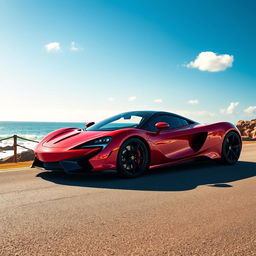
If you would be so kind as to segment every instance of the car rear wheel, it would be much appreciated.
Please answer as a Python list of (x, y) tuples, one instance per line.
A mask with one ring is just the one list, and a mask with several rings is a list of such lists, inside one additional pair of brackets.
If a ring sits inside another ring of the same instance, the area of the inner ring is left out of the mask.
[(120, 174), (124, 177), (133, 178), (133, 177), (137, 177), (141, 175), (147, 170), (149, 163), (149, 153), (147, 147), (143, 141), (137, 138), (130, 138), (123, 143), (119, 150), (117, 164), (117, 169), (119, 173)]
[(236, 132), (230, 131), (225, 137), (223, 141), (222, 148), (221, 162), (224, 164), (232, 165), (236, 163), (240, 157), (241, 149), (242, 146), (240, 137)]

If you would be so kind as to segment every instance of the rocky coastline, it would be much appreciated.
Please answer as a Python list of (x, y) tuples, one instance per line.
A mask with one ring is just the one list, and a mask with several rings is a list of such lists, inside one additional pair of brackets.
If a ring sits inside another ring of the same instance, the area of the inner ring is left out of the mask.
[(248, 121), (242, 120), (238, 121), (236, 125), (240, 132), (243, 140), (248, 141), (253, 140), (251, 141), (256, 140), (256, 119), (253, 119)]

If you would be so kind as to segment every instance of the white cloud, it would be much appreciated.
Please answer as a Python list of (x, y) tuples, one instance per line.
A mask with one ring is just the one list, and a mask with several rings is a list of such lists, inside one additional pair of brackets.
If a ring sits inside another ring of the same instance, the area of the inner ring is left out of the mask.
[(154, 99), (154, 102), (157, 103), (162, 103), (164, 101), (160, 98), (156, 99)]
[(194, 61), (192, 61), (186, 65), (186, 67), (191, 68), (196, 68), (202, 71), (216, 72), (225, 70), (226, 69), (232, 66), (234, 59), (235, 58), (231, 55), (226, 54), (218, 55), (216, 53), (209, 51), (205, 52), (202, 52), (198, 55)]
[(234, 112), (234, 111), (239, 104), (239, 102), (231, 102), (229, 106), (225, 109), (221, 109), (221, 111), (220, 112), (224, 114), (233, 114)]
[(75, 42), (73, 41), (72, 40), (70, 50), (72, 51), (76, 51), (80, 50), (77, 46)]
[(60, 43), (58, 42), (52, 42), (50, 43), (49, 43), (45, 45), (45, 49), (49, 52), (57, 52), (61, 50)]
[(189, 104), (194, 105), (199, 103), (200, 102), (196, 99), (191, 99), (193, 100), (189, 100), (188, 103)]
[(244, 112), (250, 114), (256, 114), (256, 106), (249, 106), (248, 108), (244, 109)]
[(133, 101), (137, 99), (137, 97), (135, 96), (130, 96), (128, 99), (128, 101)]

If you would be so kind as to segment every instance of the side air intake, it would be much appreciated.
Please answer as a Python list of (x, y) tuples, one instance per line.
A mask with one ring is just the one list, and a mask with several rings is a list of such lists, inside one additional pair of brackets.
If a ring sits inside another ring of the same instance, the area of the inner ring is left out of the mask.
[(195, 134), (190, 142), (190, 147), (195, 151), (199, 151), (201, 149), (205, 142), (208, 134), (207, 132), (202, 132)]

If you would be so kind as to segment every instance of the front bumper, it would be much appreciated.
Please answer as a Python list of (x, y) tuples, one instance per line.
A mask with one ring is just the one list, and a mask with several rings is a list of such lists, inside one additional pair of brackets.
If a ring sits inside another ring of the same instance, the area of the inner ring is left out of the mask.
[(35, 167), (41, 169), (55, 171), (63, 171), (67, 173), (75, 173), (88, 172), (92, 171), (93, 168), (89, 161), (87, 157), (79, 157), (81, 158), (77, 158), (65, 160), (54, 162), (43, 162), (41, 161), (37, 158), (35, 158), (33, 163), (31, 167)]
[(110, 170), (116, 169), (117, 150), (109, 149), (94, 148), (83, 150), (75, 150), (63, 151), (54, 149), (45, 148), (35, 151), (35, 159), (31, 167), (35, 167), (47, 170), (58, 171), (63, 171), (68, 173), (85, 172), (97, 171)]

